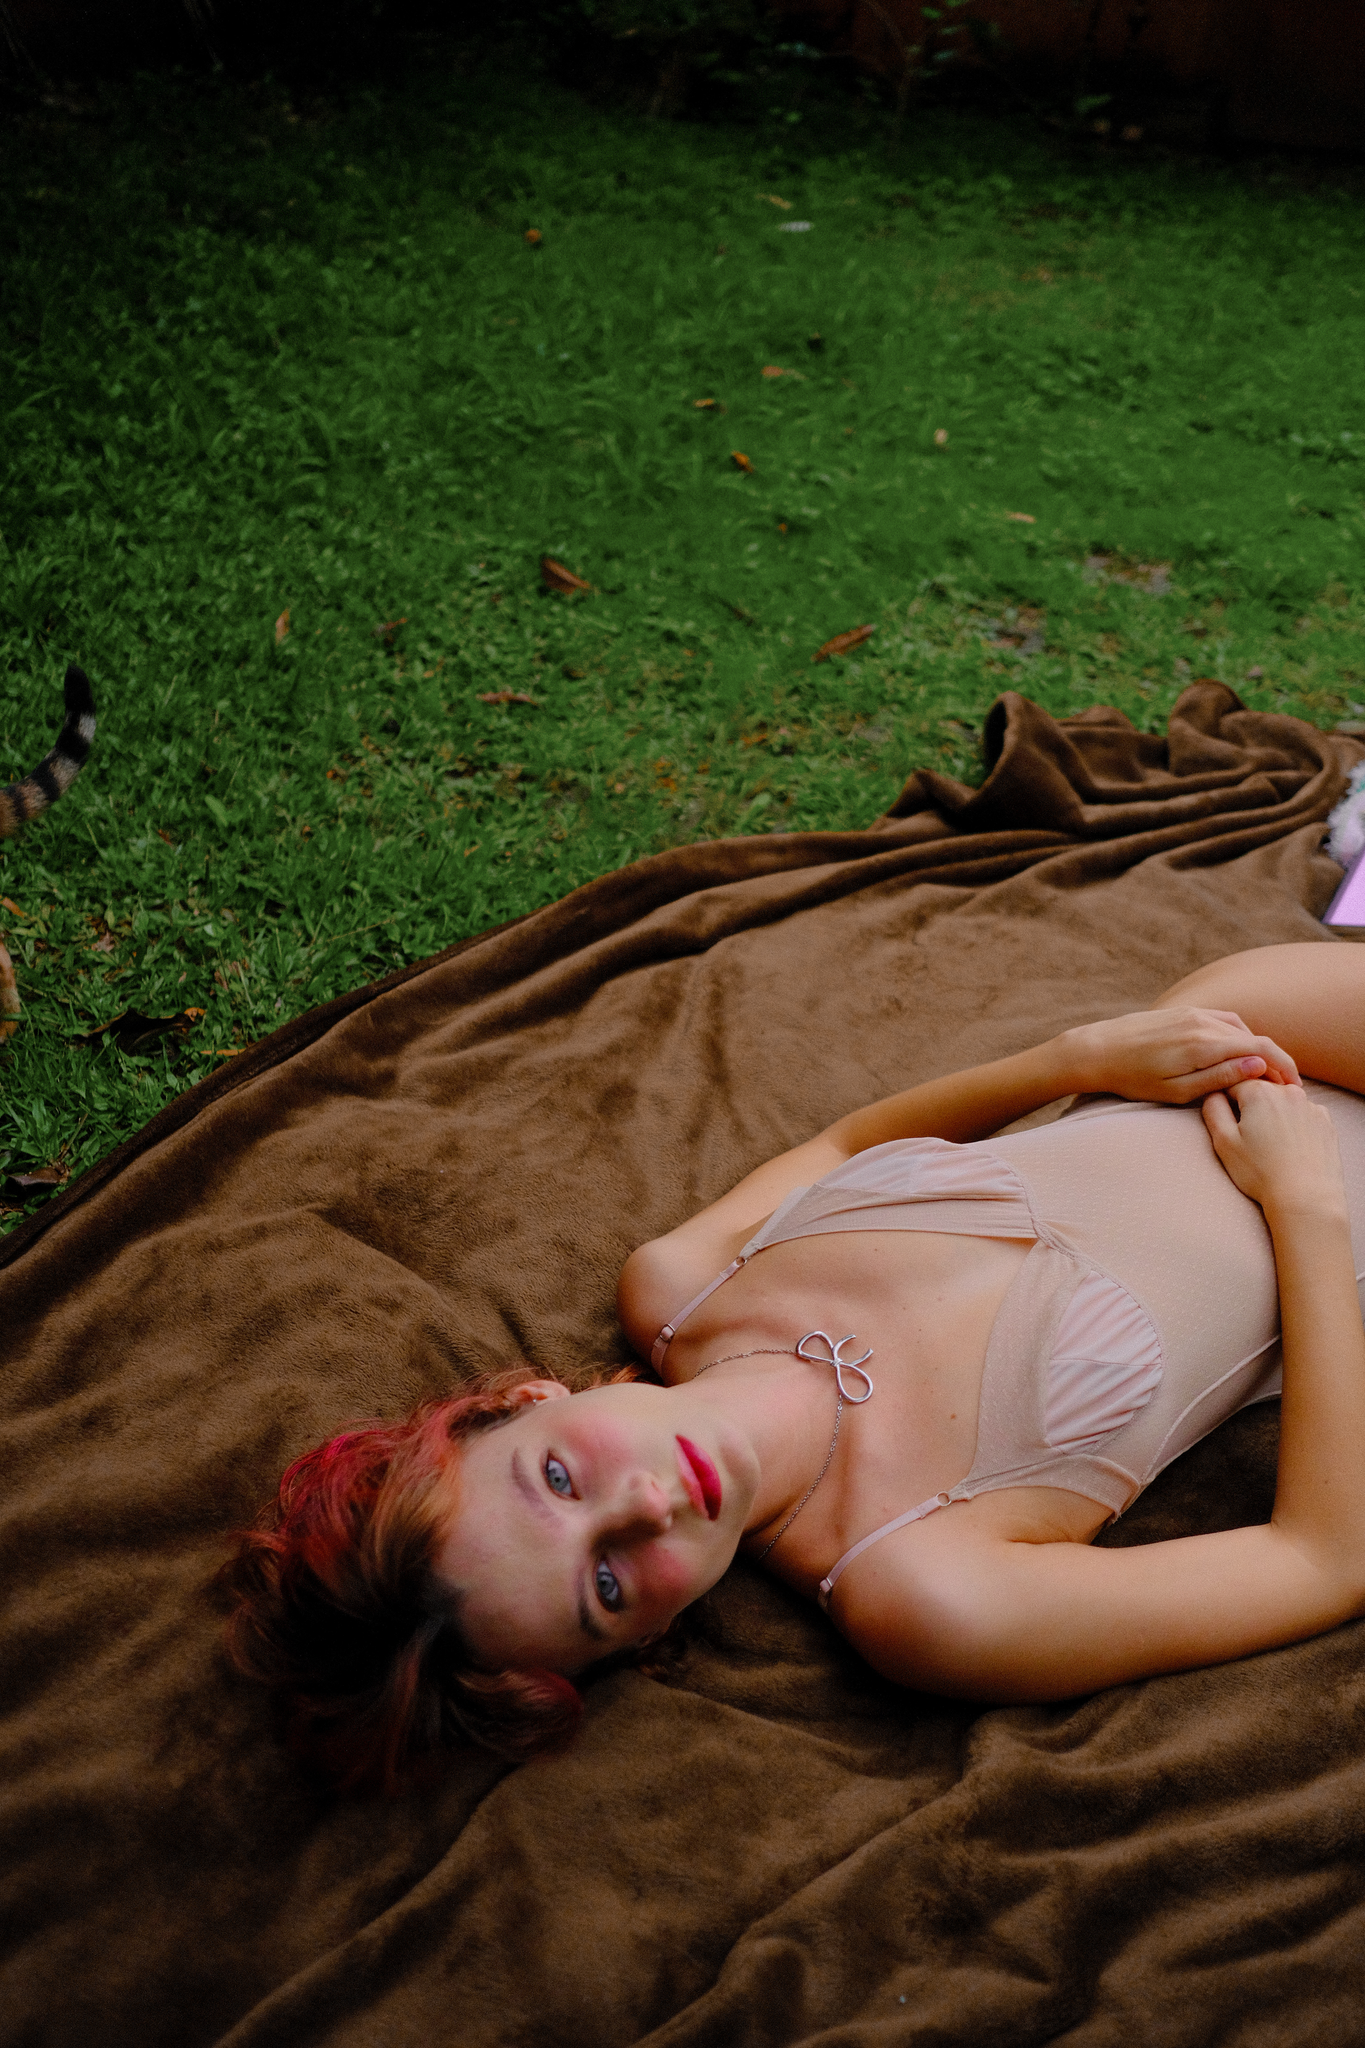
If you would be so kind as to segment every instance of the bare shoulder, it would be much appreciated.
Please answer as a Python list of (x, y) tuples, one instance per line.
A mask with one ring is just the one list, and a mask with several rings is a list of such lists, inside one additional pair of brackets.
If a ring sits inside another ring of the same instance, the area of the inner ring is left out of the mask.
[(646, 1355), (661, 1327), (727, 1266), (794, 1187), (807, 1185), (849, 1158), (848, 1147), (822, 1134), (755, 1168), (726, 1193), (669, 1232), (638, 1247), (627, 1260), (618, 1286), (618, 1313), (633, 1346)]
[(680, 1292), (677, 1251), (670, 1234), (644, 1243), (629, 1255), (620, 1274), (617, 1291), (617, 1307), (620, 1321), (633, 1348), (642, 1356), (647, 1356), (657, 1333), (686, 1298)]
[(688, 1224), (639, 1246), (627, 1259), (618, 1281), (617, 1300), (618, 1315), (631, 1344), (641, 1356), (647, 1357), (661, 1328), (671, 1320), (732, 1261), (749, 1233), (706, 1227), (702, 1219), (691, 1219)]

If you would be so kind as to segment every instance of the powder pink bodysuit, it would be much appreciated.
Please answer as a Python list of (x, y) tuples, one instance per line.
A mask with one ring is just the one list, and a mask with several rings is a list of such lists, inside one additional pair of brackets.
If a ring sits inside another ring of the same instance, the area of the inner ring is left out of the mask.
[[(1241, 1407), (1276, 1394), (1280, 1386), (1278, 1293), (1272, 1243), (1259, 1206), (1239, 1193), (1215, 1155), (1199, 1109), (1091, 1098), (1047, 1126), (965, 1145), (929, 1138), (890, 1142), (861, 1152), (808, 1188), (794, 1188), (732, 1264), (661, 1330), (652, 1355), (657, 1370), (678, 1325), (742, 1265), (769, 1245), (829, 1232), (896, 1229), (1031, 1240), (1032, 1248), (1007, 1289), (991, 1331), (984, 1364), (975, 1459), (965, 1478), (865, 1536), (839, 1559), (819, 1588), (822, 1607), (847, 1564), (880, 1538), (953, 1502), (1009, 1487), (1045, 1485), (1076, 1492), (1120, 1514), (1168, 1463)], [(1358, 1284), (1365, 1275), (1365, 1099), (1312, 1081), (1307, 1093), (1331, 1113), (1345, 1168)]]

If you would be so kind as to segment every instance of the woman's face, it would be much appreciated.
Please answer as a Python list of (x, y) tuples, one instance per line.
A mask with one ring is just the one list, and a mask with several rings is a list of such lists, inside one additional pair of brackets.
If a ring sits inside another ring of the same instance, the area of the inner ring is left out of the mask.
[(563, 1387), (541, 1381), (513, 1421), (468, 1439), (451, 1465), (451, 1513), (435, 1556), (437, 1575), (459, 1598), (459, 1627), (474, 1659), (488, 1668), (546, 1668), (569, 1674), (657, 1633), (720, 1578), (735, 1554), (758, 1483), (757, 1461), (744, 1436), (687, 1389), (625, 1383), (566, 1397)]

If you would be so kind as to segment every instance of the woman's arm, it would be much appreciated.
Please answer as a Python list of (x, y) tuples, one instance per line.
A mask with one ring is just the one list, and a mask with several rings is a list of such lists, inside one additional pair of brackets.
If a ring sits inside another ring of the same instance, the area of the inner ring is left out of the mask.
[(982, 1137), (1051, 1102), (1071, 1094), (1112, 1093), (1138, 1100), (1185, 1103), (1254, 1075), (1297, 1081), (1295, 1065), (1270, 1038), (1252, 1033), (1233, 1012), (1167, 1008), (1074, 1028), (1033, 1049), (916, 1086), (841, 1118), (815, 1137), (756, 1168), (725, 1195), (666, 1235), (640, 1247), (627, 1262), (618, 1290), (618, 1311), (632, 1342), (647, 1349), (661, 1323), (722, 1267), (793, 1188), (812, 1183), (860, 1151), (897, 1139), (931, 1136), (964, 1143)]
[(1236, 1087), (1240, 1124), (1224, 1097), (1212, 1098), (1204, 1111), (1216, 1149), (1237, 1186), (1263, 1206), (1274, 1244), (1281, 1301), (1284, 1373), (1280, 1455), (1274, 1511), (1267, 1525), (1111, 1552), (1048, 1539), (1042, 1528), (1026, 1541), (1005, 1526), (1019, 1508), (997, 1495), (946, 1511), (920, 1538), (876, 1562), (898, 1539), (890, 1537), (845, 1574), (834, 1604), (840, 1624), (871, 1662), (889, 1677), (970, 1697), (1015, 1700), (1061, 1698), (1153, 1674), (1222, 1661), (1316, 1634), (1365, 1611), (1365, 1347), (1344, 1191), (1331, 1120), (1296, 1088)]
[(1138, 1013), (1065, 1031), (1037, 1048), (921, 1084), (846, 1115), (806, 1143), (762, 1165), (681, 1228), (704, 1224), (732, 1232), (757, 1227), (793, 1187), (811, 1182), (859, 1152), (893, 1140), (929, 1136), (964, 1143), (984, 1137), (1036, 1109), (1071, 1094), (1106, 1093), (1153, 1102), (1188, 1103), (1249, 1078), (1264, 1076), (1291, 1083), (1299, 1079), (1293, 1062), (1271, 1039), (1251, 1033), (1233, 1012), (1166, 1010)]
[(1284, 1360), (1280, 1450), (1272, 1525), (1321, 1568), (1359, 1575), (1365, 1565), (1365, 1336), (1355, 1276), (1349, 1213), (1334, 1128), (1327, 1110), (1308, 1103), (1300, 1090), (1272, 1090), (1255, 1085), (1232, 1091), (1241, 1113), (1236, 1121), (1225, 1095), (1209, 1098), (1203, 1113), (1220, 1160), (1239, 1189), (1262, 1206), (1275, 1248)]
[(1133, 1014), (1067, 1030), (1035, 1049), (932, 1081), (855, 1112), (831, 1126), (823, 1136), (842, 1146), (844, 1156), (893, 1139), (929, 1135), (964, 1143), (981, 1138), (1040, 1107), (1067, 1095), (1108, 1093), (1135, 1100), (1185, 1104), (1248, 1079), (1264, 1077), (1291, 1084), (1299, 1079), (1293, 1060), (1270, 1038), (1252, 1033), (1234, 1011), (1168, 1008)]

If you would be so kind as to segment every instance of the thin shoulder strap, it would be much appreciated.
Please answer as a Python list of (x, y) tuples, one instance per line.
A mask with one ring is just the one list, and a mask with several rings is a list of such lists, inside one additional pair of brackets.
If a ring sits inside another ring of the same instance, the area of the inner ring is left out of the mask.
[(886, 1536), (925, 1517), (950, 1503), (950, 1494), (940, 1492), (866, 1536), (844, 1553), (818, 1588), (818, 1599), (822, 1610), (828, 1611), (830, 1597), (837, 1581), (849, 1564), (865, 1551)]
[(736, 1258), (660, 1329), (651, 1350), (651, 1365), (656, 1372), (660, 1370), (670, 1343), (679, 1328), (706, 1299), (744, 1266), (752, 1256), (772, 1242), (781, 1241), (773, 1234), (790, 1212), (810, 1190), (803, 1185), (792, 1189), (740, 1251)]
[(707, 1298), (746, 1264), (750, 1253), (747, 1247), (724, 1270), (704, 1287), (675, 1317), (673, 1321), (662, 1326), (654, 1342), (651, 1353), (651, 1366), (656, 1372), (660, 1370), (668, 1348), (677, 1330)]

